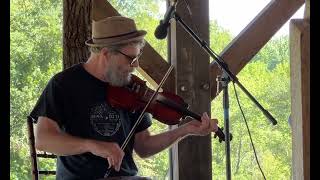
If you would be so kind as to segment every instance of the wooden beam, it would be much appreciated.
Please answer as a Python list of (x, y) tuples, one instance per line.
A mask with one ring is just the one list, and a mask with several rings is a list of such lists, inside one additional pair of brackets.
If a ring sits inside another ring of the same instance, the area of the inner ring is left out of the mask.
[[(242, 30), (238, 36), (234, 38), (232, 42), (224, 49), (220, 55), (225, 61), (228, 64), (229, 68), (234, 75), (238, 74), (241, 70), (257, 53), (270, 39), (282, 26), (303, 4), (305, 0), (272, 0), (246, 27)], [(216, 77), (222, 73), (214, 61), (210, 64), (211, 82), (211, 99), (214, 99), (216, 96)]]
[[(143, 51), (144, 51), (140, 59), (139, 58), (139, 63), (141, 68), (138, 68), (139, 73), (143, 75), (148, 81), (150, 83), (154, 86), (156, 86), (156, 83), (160, 83), (161, 80), (164, 75), (170, 66), (162, 57), (161, 55), (156, 52), (148, 42), (146, 42), (146, 45)], [(92, 16), (94, 20), (98, 20), (103, 18), (105, 17), (121, 15), (108, 1), (104, 0), (92, 0), (92, 8), (93, 8), (92, 12)], [(172, 72), (171, 75), (166, 82), (164, 86), (164, 89), (169, 89), (172, 85), (172, 79), (175, 79), (172, 76)]]
[(292, 170), (293, 180), (310, 180), (310, 22), (305, 19), (295, 19), (290, 21), (290, 61), (291, 93), (291, 111), (292, 133), (292, 157), (293, 161)]
[(306, 0), (305, 4), (304, 19), (310, 19), (310, 0)]
[[(195, 43), (193, 39), (182, 27), (182, 26), (173, 20), (170, 29), (170, 41), (171, 63), (175, 66), (176, 80), (176, 93), (182, 97), (190, 106), (191, 110), (201, 115), (204, 112), (208, 112), (210, 117), (210, 103), (209, 56)], [(212, 180), (212, 171), (211, 136), (208, 135), (203, 137), (191, 136), (184, 139), (177, 144), (174, 145), (171, 150), (172, 158), (172, 172), (174, 180), (193, 180), (197, 179), (202, 180)], [(202, 38), (207, 41), (209, 40), (209, 0), (193, 1), (188, 1), (192, 12), (192, 21), (197, 22), (201, 22), (198, 26), (198, 33), (200, 33)], [(190, 17), (185, 8), (185, 3), (178, 3), (177, 8), (177, 12), (186, 23), (187, 24), (191, 24)], [(179, 126), (190, 120), (191, 119), (185, 119)]]

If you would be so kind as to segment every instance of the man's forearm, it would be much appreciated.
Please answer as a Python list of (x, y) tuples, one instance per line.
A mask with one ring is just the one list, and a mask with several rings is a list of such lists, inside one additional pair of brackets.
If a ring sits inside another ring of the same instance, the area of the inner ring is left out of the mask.
[(73, 136), (70, 135), (60, 130), (60, 129), (57, 123), (53, 120), (47, 117), (41, 116), (40, 116), (38, 120), (38, 122), (35, 129), (35, 147), (39, 150), (48, 152), (63, 156), (66, 155), (71, 155), (84, 153), (89, 151), (90, 144), (91, 140), (89, 140)]
[(166, 131), (166, 132), (155, 135), (150, 136), (142, 143), (144, 144), (140, 144), (140, 154), (138, 154), (142, 157), (148, 157), (153, 155), (167, 148), (173, 144), (173, 143), (178, 142), (187, 136), (188, 132), (186, 126), (181, 126), (177, 128), (172, 130)]
[(90, 141), (90, 140), (85, 139), (77, 137), (61, 132), (59, 133), (48, 132), (44, 133), (40, 133), (36, 139), (36, 147), (39, 151), (40, 150), (53, 153), (57, 155), (61, 155), (62, 156), (79, 154), (83, 153), (88, 152), (88, 145)]

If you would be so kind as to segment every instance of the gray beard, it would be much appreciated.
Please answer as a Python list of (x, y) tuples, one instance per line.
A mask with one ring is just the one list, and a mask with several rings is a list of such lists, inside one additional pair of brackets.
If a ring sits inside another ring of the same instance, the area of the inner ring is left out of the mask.
[(126, 76), (118, 70), (118, 66), (114, 63), (112, 63), (108, 68), (108, 70), (106, 72), (106, 77), (109, 84), (113, 86), (121, 87), (129, 85), (131, 78), (131, 74), (130, 74), (127, 76)]

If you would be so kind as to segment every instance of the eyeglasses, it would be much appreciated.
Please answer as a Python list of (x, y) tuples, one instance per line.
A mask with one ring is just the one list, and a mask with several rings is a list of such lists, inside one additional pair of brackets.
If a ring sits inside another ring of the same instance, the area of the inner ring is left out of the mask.
[(130, 65), (133, 65), (137, 60), (138, 62), (138, 60), (142, 54), (142, 51), (140, 51), (140, 52), (136, 57), (132, 57), (118, 50), (114, 50), (117, 52), (121, 54), (126, 57), (129, 61)]

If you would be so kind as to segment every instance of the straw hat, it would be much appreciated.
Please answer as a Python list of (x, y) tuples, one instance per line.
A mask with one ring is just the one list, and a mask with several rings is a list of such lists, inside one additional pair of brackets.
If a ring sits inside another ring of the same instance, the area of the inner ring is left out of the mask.
[(128, 18), (121, 16), (111, 16), (113, 17), (108, 17), (95, 22), (93, 19), (92, 26), (92, 39), (90, 39), (85, 42), (87, 46), (95, 47), (99, 47), (103, 46), (119, 44), (126, 43), (136, 40), (140, 40), (143, 39), (147, 32), (144, 30), (137, 30), (136, 25), (133, 19)]

